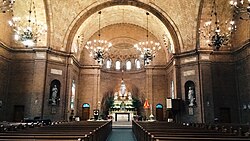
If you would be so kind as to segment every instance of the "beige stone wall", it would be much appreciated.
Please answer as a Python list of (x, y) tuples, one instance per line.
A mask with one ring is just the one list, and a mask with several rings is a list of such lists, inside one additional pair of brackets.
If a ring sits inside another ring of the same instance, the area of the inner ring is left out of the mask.
[(249, 48), (249, 44), (248, 44), (245, 49), (239, 52), (236, 56), (237, 56), (237, 60), (235, 64), (236, 83), (236, 92), (238, 93), (238, 97), (239, 101), (238, 106), (240, 113), (240, 122), (243, 123), (249, 123), (250, 116), (249, 113), (250, 108), (243, 108), (248, 105), (249, 105), (250, 97), (249, 98), (250, 92), (250, 85), (249, 81), (250, 77), (249, 78), (250, 70), (250, 65)]
[[(125, 72), (101, 70), (98, 66), (81, 66), (66, 56), (53, 53), (47, 53), (43, 51), (28, 52), (11, 52), (13, 60), (10, 62), (1, 55), (1, 83), (5, 87), (0, 87), (4, 95), (0, 94), (0, 98), (3, 99), (4, 106), (0, 110), (5, 111), (4, 105), (6, 104), (8, 111), (5, 116), (1, 116), (1, 119), (13, 119), (14, 105), (24, 105), (25, 109), (24, 117), (29, 117), (42, 116), (54, 120), (68, 119), (70, 110), (69, 103), (71, 92), (72, 79), (76, 80), (76, 102), (75, 115), (82, 116), (82, 103), (89, 103), (91, 107), (90, 112), (90, 116), (92, 116), (92, 111), (98, 107), (106, 93), (110, 91), (113, 92), (118, 91), (122, 76), (128, 89), (133, 90), (137, 89), (136, 94), (142, 102), (148, 97), (149, 102), (153, 104), (153, 112), (155, 112), (155, 106), (159, 103), (163, 104), (165, 111), (165, 99), (170, 96), (170, 90), (172, 80), (176, 81), (175, 90), (177, 98), (181, 98), (184, 103), (185, 99), (185, 93), (184, 86), (186, 82), (190, 80), (195, 83), (196, 95), (196, 101), (197, 105), (194, 109), (194, 115), (188, 115), (188, 109), (185, 103), (181, 110), (181, 117), (177, 118), (182, 121), (202, 121), (202, 117), (207, 122), (213, 122), (214, 117), (219, 115), (219, 107), (230, 107), (235, 114), (231, 116), (233, 122), (239, 122), (239, 118), (237, 112), (237, 107), (242, 107), (242, 104), (247, 104), (248, 96), (248, 62), (249, 58), (247, 53), (248, 47), (241, 52), (237, 52), (235, 57), (225, 54), (213, 54), (210, 56), (204, 52), (200, 54), (200, 67), (197, 63), (197, 55), (193, 54), (185, 55), (173, 61), (166, 69), (159, 67), (148, 68), (144, 71)], [(50, 84), (55, 78), (61, 82), (60, 103), (58, 106), (54, 107), (48, 104)], [(248, 109), (242, 109), (241, 122), (249, 122), (245, 116)], [(201, 69), (199, 78), (198, 66)], [(44, 55), (48, 57), (47, 64)], [(223, 104), (221, 104), (220, 99), (223, 99)], [(235, 62), (238, 67), (234, 68)], [(6, 84), (4, 80), (10, 82)], [(239, 103), (234, 99), (239, 99)], [(236, 79), (234, 74), (237, 74)], [(5, 50), (7, 55), (9, 53)]]
[[(48, 21), (50, 21), (51, 20), (47, 20), (49, 14), (49, 11), (47, 8), (45, 4), (45, 1), (39, 0), (33, 0), (34, 4), (32, 4), (32, 8), (31, 19), (32, 21), (36, 20), (36, 23), (40, 25), (47, 25), (48, 29), (49, 27), (54, 25), (50, 25)], [(28, 26), (28, 22), (27, 17), (29, 16), (29, 12), (31, 1), (16, 1), (14, 5), (14, 12), (10, 14), (13, 15), (15, 17), (20, 17), (21, 19), (20, 23), (19, 24), (23, 26)], [(36, 46), (47, 46), (47, 34), (45, 31), (45, 33), (38, 37), (38, 40)], [(9, 36), (12, 42), (11, 46), (14, 48), (24, 48), (24, 46), (19, 42), (14, 41), (13, 39), (13, 35), (12, 35), (10, 36)], [(50, 28), (48, 31), (49, 35), (50, 33)], [(48, 15), (46, 15), (46, 11), (48, 14)]]
[[(6, 115), (6, 114), (8, 111), (7, 101), (7, 97), (9, 82), (9, 77), (10, 73), (9, 75), (10, 69), (10, 61), (1, 55), (0, 56), (0, 100), (2, 103), (2, 105), (0, 107), (0, 112), (4, 114), (1, 115)], [(0, 116), (0, 120), (4, 120), (5, 117), (4, 116)]]
[(72, 96), (72, 85), (74, 80), (75, 86), (75, 91), (74, 108), (74, 115), (77, 116), (77, 115), (80, 116), (77, 112), (78, 109), (81, 109), (82, 106), (80, 102), (79, 104), (79, 100), (78, 96), (79, 97), (78, 93), (79, 93), (78, 89), (81, 88), (79, 81), (79, 71), (80, 71), (79, 69), (73, 60), (72, 61), (69, 66), (68, 71), (67, 80), (67, 84), (66, 97), (65, 110), (67, 114), (66, 116), (66, 120), (68, 120), (71, 113), (70, 101)]
[(154, 115), (156, 116), (156, 112), (155, 114), (156, 109), (156, 105), (158, 104), (162, 104), (163, 106), (163, 111), (165, 115), (166, 105), (166, 99), (168, 94), (169, 96), (170, 88), (165, 85), (167, 85), (167, 81), (166, 76), (164, 70), (160, 70), (160, 72), (154, 72), (153, 79), (153, 83), (152, 90), (153, 88), (152, 99), (152, 104), (151, 102), (152, 106)]
[(89, 67), (91, 68), (81, 69), (80, 70), (79, 78), (78, 97), (77, 114), (80, 116), (82, 116), (82, 107), (81, 109), (83, 103), (88, 103), (90, 106), (90, 116), (94, 115), (93, 114), (93, 109), (97, 109), (98, 108), (98, 104), (97, 106), (99, 100), (98, 97), (99, 93), (100, 81), (99, 82), (100, 76), (100, 72), (99, 68), (93, 68)]
[[(178, 94), (178, 98), (181, 98), (183, 106), (181, 110), (181, 111), (183, 114), (180, 119), (186, 122), (194, 122), (194, 121), (198, 122), (202, 122), (202, 114), (204, 114), (200, 105), (202, 104), (201, 97), (202, 97), (199, 91), (200, 86), (199, 83), (199, 74), (197, 62), (197, 56), (195, 55), (190, 56), (182, 57), (180, 60), (179, 68), (179, 72), (180, 82), (177, 83), (180, 83), (180, 90)], [(188, 106), (186, 103), (186, 102), (185, 83), (188, 81), (193, 81), (195, 85), (196, 102), (198, 106), (194, 107), (193, 109), (194, 113), (193, 115), (189, 115)]]
[[(183, 47), (182, 51), (188, 50), (186, 48), (189, 46), (194, 46), (195, 44), (194, 39), (195, 41), (196, 27), (196, 22), (192, 22), (197, 18), (197, 15), (199, 7), (199, 2), (201, 1), (190, 1), (186, 2), (180, 1), (173, 1), (169, 2), (163, 1), (155, 1), (152, 3), (150, 3), (151, 6), (156, 8), (158, 11), (159, 9), (163, 10), (162, 13), (165, 12), (164, 14), (169, 16), (173, 22), (172, 24), (177, 27), (179, 31), (184, 44), (184, 49)], [(86, 12), (85, 10), (92, 8), (97, 5), (108, 1), (103, 1), (99, 3), (95, 1), (87, 1), (89, 2), (78, 1), (74, 3), (68, 4), (68, 2), (51, 1), (49, 6), (51, 10), (52, 15), (50, 20), (52, 24), (51, 27), (53, 31), (56, 29), (57, 32), (53, 32), (51, 35), (52, 42), (52, 46), (60, 50), (65, 50), (65, 45), (64, 43), (66, 32), (71, 25), (72, 21), (75, 21), (78, 17), (79, 19), (78, 14), (81, 12)], [(65, 11), (71, 11), (70, 13), (66, 12), (62, 12)], [(67, 8), (67, 10), (64, 9)], [(65, 24), (60, 24), (63, 23)]]
[[(153, 75), (149, 76), (146, 76), (146, 73), (142, 71), (143, 72), (124, 72), (123, 77), (122, 74), (120, 73), (114, 72), (110, 72), (102, 71), (101, 74), (100, 80), (100, 84), (96, 83), (99, 79), (95, 69), (90, 69), (86, 70), (82, 70), (81, 72), (86, 74), (81, 74), (80, 80), (79, 97), (78, 95), (79, 101), (78, 107), (79, 107), (84, 103), (89, 103), (91, 106), (91, 116), (92, 114), (92, 110), (96, 108), (98, 108), (98, 102), (102, 103), (104, 98), (105, 94), (109, 93), (109, 92), (113, 94), (119, 90), (122, 76), (126, 85), (128, 91), (131, 91), (133, 96), (137, 97), (143, 102), (147, 97), (150, 101), (150, 105), (152, 103), (154, 109), (156, 104), (160, 103), (164, 105), (165, 108), (165, 99), (167, 95), (168, 88), (165, 86), (166, 82), (165, 71), (161, 70), (154, 71)], [(147, 95), (148, 89), (150, 89), (151, 88), (146, 87), (146, 80), (145, 82), (146, 77), (152, 77), (151, 79), (153, 80), (151, 86), (152, 89), (152, 93), (148, 93), (148, 97)], [(81, 109), (78, 109), (78, 112), (80, 116), (81, 114)], [(98, 86), (100, 86), (100, 91), (96, 90)]]
[(192, 50), (195, 46), (196, 34), (197, 23), (195, 22), (198, 17), (198, 12), (201, 0), (193, 0), (185, 1), (177, 0), (179, 1), (173, 0), (168, 1), (160, 0), (156, 0), (152, 3), (154, 4), (162, 9), (163, 9), (164, 12), (166, 12), (174, 23), (172, 24), (176, 25), (181, 35), (181, 38), (183, 42), (183, 48), (181, 48), (181, 52), (184, 52), (188, 50)]
[[(106, 93), (107, 92), (112, 91), (114, 95), (114, 93), (119, 91), (121, 83), (122, 78), (123, 76), (123, 79), (128, 91), (132, 92), (133, 91), (132, 95), (138, 98), (143, 98), (143, 96), (142, 96), (145, 92), (145, 73), (144, 71), (136, 72), (126, 72), (125, 70), (124, 74), (115, 72), (106, 72), (102, 71), (101, 76), (101, 92), (100, 90), (101, 98), (99, 99), (102, 99), (102, 95)], [(139, 91), (135, 91), (136, 88)]]
[[(232, 123), (238, 123), (239, 121), (239, 116), (235, 116), (238, 115), (239, 115), (239, 111), (238, 101), (236, 85), (235, 72), (234, 68), (234, 64), (230, 63), (214, 63), (212, 67), (212, 77), (214, 104), (214, 113), (215, 117), (218, 117), (221, 121), (223, 120), (221, 116), (222, 112), (221, 114), (223, 108), (228, 108), (229, 110), (229, 115), (228, 115)], [(223, 102), (220, 101), (223, 100)]]
[[(134, 44), (138, 44), (140, 40), (141, 41), (147, 41), (146, 34), (147, 33), (145, 29), (136, 25), (130, 24), (114, 24), (116, 25), (111, 25), (102, 29), (101, 32), (101, 40), (106, 40), (111, 42), (113, 47), (111, 47), (107, 54), (108, 54), (108, 57), (112, 59), (113, 63), (117, 60), (120, 60), (124, 62), (127, 61), (124, 59), (132, 59), (136, 58), (141, 59), (139, 52), (134, 48)], [(96, 61), (92, 59), (93, 58), (89, 56), (90, 52), (85, 48), (84, 43), (83, 45), (79, 47), (80, 55), (80, 63), (83, 65), (91, 65), (96, 63)], [(153, 65), (165, 65), (167, 61), (166, 56), (165, 49), (162, 45), (162, 48), (158, 51), (157, 52), (156, 56), (152, 62), (150, 63)], [(159, 42), (155, 36), (151, 33), (149, 33), (149, 41)], [(98, 32), (93, 35), (89, 41), (93, 41), (94, 40), (99, 39), (98, 34)], [(122, 47), (123, 44), (126, 47)]]
[[(237, 30), (233, 35), (233, 47), (236, 48), (236, 49), (241, 47), (247, 43), (249, 43), (250, 35), (250, 20), (240, 20), (236, 21), (237, 23)], [(238, 15), (237, 18), (239, 18)]]
[[(44, 97), (43, 106), (43, 116), (44, 118), (48, 118), (52, 120), (62, 120), (65, 118), (66, 114), (66, 106), (67, 102), (66, 97), (66, 93), (67, 75), (67, 64), (66, 66), (64, 61), (64, 63), (54, 62), (56, 61), (49, 61), (47, 65), (45, 87)], [(50, 90), (51, 82), (54, 80), (59, 80), (61, 85), (60, 90), (60, 101), (58, 105), (54, 106), (50, 105), (49, 102)]]
[[(99, 104), (107, 92), (114, 92), (119, 90), (121, 79), (123, 77), (126, 84), (129, 89), (134, 91), (141, 101), (144, 101), (147, 97), (154, 108), (159, 102), (163, 105), (165, 111), (165, 99), (172, 96), (170, 94), (171, 81), (174, 80), (175, 88), (175, 96), (185, 102), (185, 83), (190, 80), (195, 83), (197, 107), (194, 108), (194, 115), (188, 115), (188, 107), (184, 104), (180, 112), (178, 119), (182, 121), (195, 122), (213, 122), (214, 117), (218, 116), (220, 107), (229, 107), (232, 111), (232, 121), (245, 123), (249, 122), (248, 113), (249, 109), (242, 109), (243, 105), (249, 105), (249, 45), (243, 46), (249, 38), (249, 21), (237, 21), (238, 29), (234, 36), (234, 47), (231, 49), (242, 48), (237, 51), (229, 52), (214, 52), (214, 53), (203, 51), (199, 56), (194, 52), (184, 52), (192, 50), (196, 47), (196, 39), (198, 12), (200, 0), (180, 1), (171, 0), (167, 2), (163, 0), (151, 0), (149, 5), (153, 7), (168, 18), (175, 29), (178, 36), (182, 53), (174, 54), (172, 59), (162, 50), (149, 67), (144, 70), (127, 72), (102, 70), (93, 59), (88, 56), (88, 52), (84, 48), (81, 54), (81, 60), (78, 62), (71, 54), (67, 54), (66, 44), (71, 37), (67, 37), (70, 31), (73, 27), (80, 14), (86, 13), (89, 9), (108, 1), (82, 1), (78, 0), (70, 4), (66, 1), (55, 0), (47, 1), (43, 8), (42, 1), (37, 0), (40, 5), (38, 9), (46, 9), (49, 26), (48, 36), (50, 37), (50, 48), (24, 48), (20, 46), (19, 48), (7, 48), (13, 45), (11, 28), (5, 23), (11, 16), (7, 14), (0, 14), (0, 40), (3, 44), (0, 48), (0, 99), (3, 103), (0, 116), (0, 120), (6, 119), (11, 120), (14, 118), (14, 105), (24, 105), (24, 116), (31, 118), (37, 116), (41, 116), (55, 120), (59, 120), (68, 119), (70, 110), (70, 102), (72, 79), (76, 82), (76, 100), (75, 115), (82, 116), (82, 104), (86, 103), (90, 104), (90, 118), (93, 114), (93, 109), (99, 108)], [(104, 36), (110, 40), (114, 40), (121, 36), (129, 37), (131, 36), (137, 40), (142, 40), (144, 36), (145, 28), (127, 23), (125, 24), (115, 24), (103, 28)], [(61, 81), (60, 96), (60, 102), (58, 106), (54, 106), (49, 105), (48, 101), (50, 93), (50, 83), (55, 79)], [(38, 15), (45, 22), (46, 13), (42, 10)], [(227, 15), (227, 11), (231, 9), (228, 6), (218, 9)], [(204, 20), (209, 10), (205, 8), (202, 14), (201, 20)], [(46, 36), (45, 34), (43, 42), (39, 45), (46, 46)], [(25, 3), (19, 2), (23, 5), (20, 11), (25, 12)], [(224, 0), (219, 3), (224, 6), (227, 2)], [(159, 37), (153, 36), (152, 40), (158, 40)], [(113, 19), (107, 17), (106, 22)], [(125, 28), (119, 31), (119, 27)], [(208, 3), (203, 6), (209, 7)], [(92, 37), (96, 37), (96, 32)], [(156, 27), (153, 28), (156, 32)]]
[[(6, 102), (8, 103), (8, 107), (9, 111), (10, 112), (6, 113), (6, 117), (10, 120), (13, 120), (14, 116), (14, 106), (16, 105), (20, 105), (24, 106), (24, 115), (29, 116), (27, 115), (31, 115), (32, 111), (31, 111), (30, 107), (34, 106), (32, 101), (31, 100), (32, 96), (33, 98), (33, 90), (32, 88), (34, 84), (33, 78), (34, 80), (34, 64), (33, 60), (27, 60), (25, 61), (15, 61), (11, 62), (11, 68), (9, 80), (9, 85), (8, 98)], [(31, 55), (32, 57), (32, 54), (28, 54)]]
[(8, 22), (11, 17), (11, 13), (0, 13), (0, 30), (1, 28), (0, 35), (0, 42), (6, 45), (6, 46), (10, 46), (11, 43), (13, 39), (12, 36), (13, 38), (12, 34), (12, 30), (9, 25)]

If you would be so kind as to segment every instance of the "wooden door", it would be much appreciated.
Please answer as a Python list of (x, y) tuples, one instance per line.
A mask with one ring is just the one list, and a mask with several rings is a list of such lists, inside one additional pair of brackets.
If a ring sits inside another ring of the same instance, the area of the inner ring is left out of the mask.
[(222, 123), (231, 123), (231, 117), (230, 108), (220, 108), (220, 116), (219, 121)]
[(24, 118), (24, 105), (15, 105), (14, 108), (14, 114), (13, 121), (19, 122), (23, 120)]
[(163, 120), (163, 106), (160, 104), (159, 103), (156, 107), (156, 120), (161, 121)]
[(89, 118), (90, 112), (90, 108), (88, 107), (83, 107), (82, 110), (82, 120), (88, 120)]

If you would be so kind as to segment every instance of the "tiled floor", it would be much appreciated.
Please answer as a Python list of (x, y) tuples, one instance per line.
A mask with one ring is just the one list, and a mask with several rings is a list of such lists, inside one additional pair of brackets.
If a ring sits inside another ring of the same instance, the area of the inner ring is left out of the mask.
[(135, 137), (132, 131), (132, 123), (130, 122), (113, 122), (112, 125), (113, 126), (112, 131), (107, 140), (108, 141), (136, 141)]

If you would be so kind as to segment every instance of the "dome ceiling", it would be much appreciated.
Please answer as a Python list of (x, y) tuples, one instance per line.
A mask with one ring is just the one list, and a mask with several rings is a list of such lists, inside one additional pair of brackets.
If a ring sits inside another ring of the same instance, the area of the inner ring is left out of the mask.
[[(112, 58), (124, 59), (129, 58), (136, 58), (140, 55), (133, 46), (135, 43), (142, 41), (146, 41), (147, 27), (147, 17), (146, 12), (149, 12), (137, 7), (131, 6), (123, 5), (121, 6), (113, 6), (105, 8), (101, 10), (102, 13), (100, 17), (100, 29), (101, 39), (106, 41), (112, 42), (113, 46), (109, 52), (109, 56)], [(82, 51), (87, 41), (91, 40), (98, 39), (99, 25), (99, 16), (98, 11), (93, 14), (84, 21), (78, 30), (75, 36), (73, 44), (72, 52), (78, 53)], [(148, 17), (148, 23), (149, 39), (154, 41), (159, 42), (164, 46), (163, 35), (165, 35), (171, 38), (168, 30), (162, 22), (152, 14), (150, 13)], [(81, 40), (79, 43), (79, 36)]]

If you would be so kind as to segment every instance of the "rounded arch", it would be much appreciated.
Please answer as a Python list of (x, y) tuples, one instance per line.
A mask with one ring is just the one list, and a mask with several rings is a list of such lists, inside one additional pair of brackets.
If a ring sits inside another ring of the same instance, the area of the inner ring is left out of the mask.
[(156, 109), (163, 109), (163, 105), (160, 103), (159, 102), (156, 106)]
[(83, 103), (82, 107), (85, 108), (90, 108), (90, 104), (86, 103)]
[(108, 7), (120, 5), (128, 5), (137, 7), (148, 11), (158, 18), (166, 27), (168, 30), (173, 40), (173, 43), (175, 47), (175, 51), (176, 53), (180, 52), (180, 49), (183, 45), (179, 31), (174, 23), (166, 13), (161, 9), (155, 5), (151, 4), (150, 5), (139, 1), (123, 0), (125, 1), (111, 1), (100, 3), (102, 4), (97, 3), (92, 5), (91, 7), (87, 8), (80, 13), (76, 19), (72, 23), (68, 29), (66, 34), (64, 38), (64, 44), (66, 47), (66, 51), (69, 52), (70, 52), (74, 37), (77, 31), (80, 27), (83, 22), (90, 16), (98, 11)]
[(111, 58), (107, 58), (105, 61), (105, 68), (107, 69), (111, 69), (112, 65), (112, 63), (113, 63)]
[(135, 63), (134, 61), (135, 65), (135, 68), (138, 69), (136, 70), (141, 69), (141, 63), (140, 59), (135, 59)]
[(121, 70), (122, 68), (122, 61), (118, 59), (118, 60), (115, 61), (115, 70)]
[(132, 68), (132, 63), (130, 59), (128, 60), (126, 60), (126, 70), (131, 70)]

